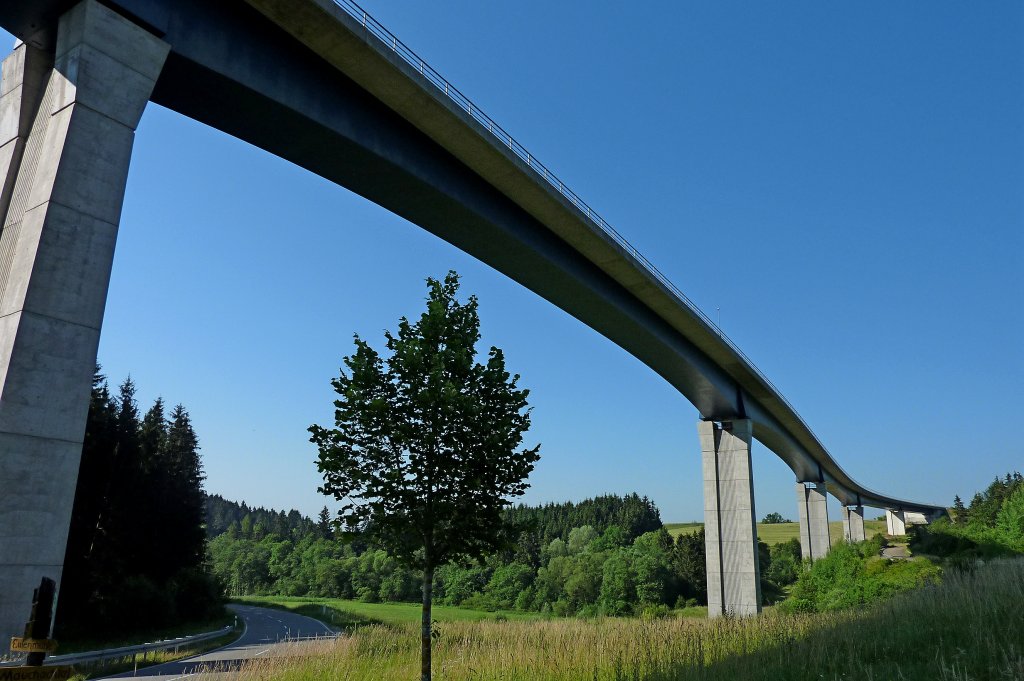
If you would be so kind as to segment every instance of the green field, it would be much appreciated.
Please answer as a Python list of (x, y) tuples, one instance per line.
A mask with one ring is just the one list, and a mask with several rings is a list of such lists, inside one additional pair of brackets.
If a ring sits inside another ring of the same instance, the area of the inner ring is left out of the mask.
[[(1024, 679), (1024, 621), (1019, 608), (1024, 599), (1024, 560), (1001, 560), (980, 564), (968, 571), (951, 570), (940, 584), (899, 595), (891, 600), (867, 608), (800, 615), (774, 612), (751, 618), (687, 619), (564, 618), (523, 621), (451, 621), (440, 624), (434, 646), (434, 678), (456, 681), (499, 679), (503, 681), (731, 681), (738, 678), (760, 681), (819, 681), (823, 679), (900, 679), (906, 681)], [(241, 681), (318, 681), (325, 678), (358, 681), (417, 678), (419, 667), (419, 632), (416, 623), (366, 626), (347, 636), (272, 657), (261, 657), (244, 664), (237, 677)], [(372, 606), (391, 612), (396, 606)]]
[[(767, 544), (772, 545), (787, 541), (793, 538), (799, 538), (799, 523), (794, 522), (790, 523), (770, 524), (758, 523), (758, 538)], [(687, 523), (666, 523), (664, 526), (673, 537), (683, 534), (691, 534), (700, 530), (703, 526), (703, 522), (689, 522)], [(886, 529), (885, 521), (873, 520), (865, 520), (865, 526), (866, 538), (870, 538), (878, 534), (884, 534)], [(835, 521), (830, 523), (830, 536), (833, 543), (841, 540), (843, 535), (842, 521)]]
[[(235, 598), (238, 603), (282, 608), (295, 611), (321, 620), (328, 624), (340, 627), (346, 627), (363, 624), (378, 624), (399, 625), (420, 622), (421, 605), (416, 603), (369, 603), (347, 599), (263, 596)], [(433, 605), (432, 610), (432, 619), (442, 622), (496, 620), (521, 620), (536, 619), (541, 616), (537, 613), (506, 611), (491, 612), (460, 607)]]

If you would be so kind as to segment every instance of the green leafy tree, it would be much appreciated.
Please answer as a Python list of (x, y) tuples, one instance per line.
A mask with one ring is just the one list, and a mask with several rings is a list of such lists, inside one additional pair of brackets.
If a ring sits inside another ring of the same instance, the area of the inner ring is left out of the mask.
[(1012, 546), (1024, 549), (1024, 486), (1018, 486), (1015, 492), (1004, 501), (996, 519), (996, 528), (1003, 539)]
[(403, 564), (422, 571), (421, 678), (428, 681), (431, 675), (431, 608), (434, 571), (448, 562), (477, 559), (509, 545), (520, 529), (503, 524), (502, 511), (528, 488), (526, 479), (539, 457), (539, 446), (519, 449), (530, 422), (526, 390), (517, 388), (518, 375), (509, 376), (501, 350), (492, 346), (484, 363), (476, 362), (479, 333), (478, 301), (473, 295), (464, 304), (457, 299), (458, 275), (450, 271), (443, 282), (428, 278), (427, 311), (414, 323), (402, 317), (396, 336), (386, 331), (386, 360), (357, 335), (355, 354), (344, 359), (345, 368), (332, 384), (337, 394), (334, 429), (311, 425), (311, 440), (319, 448), (318, 467), (325, 480), (319, 490), (343, 502), (338, 518), (349, 534), (360, 532), (382, 544)]
[(599, 602), (604, 613), (613, 616), (630, 614), (632, 610), (632, 603), (636, 602), (635, 578), (627, 551), (620, 549), (609, 556), (603, 566), (603, 576), (600, 587)]
[(570, 531), (567, 544), (568, 554), (576, 554), (581, 553), (587, 549), (593, 541), (597, 540), (599, 535), (594, 528), (588, 525), (576, 528)]
[(762, 521), (763, 524), (779, 524), (788, 523), (792, 522), (792, 521), (783, 517), (780, 513), (776, 512), (771, 512), (766, 515)]
[(706, 560), (705, 531), (702, 527), (697, 533), (679, 535), (676, 539), (670, 565), (677, 582), (677, 590), (682, 598), (686, 600), (693, 599), (702, 604), (707, 604)]

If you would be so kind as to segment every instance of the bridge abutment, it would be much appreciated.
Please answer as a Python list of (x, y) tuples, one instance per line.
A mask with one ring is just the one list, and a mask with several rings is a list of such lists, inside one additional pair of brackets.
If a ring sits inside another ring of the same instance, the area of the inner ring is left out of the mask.
[(824, 557), (830, 548), (830, 542), (827, 509), (827, 492), (824, 482), (797, 482), (796, 487), (800, 533), (801, 552), (803, 559), (811, 561)]
[(845, 541), (849, 543), (864, 541), (866, 538), (864, 523), (864, 509), (862, 505), (854, 506), (842, 506), (842, 516), (844, 536)]
[(761, 595), (751, 459), (752, 420), (736, 420), (718, 425), (711, 421), (700, 421), (698, 426), (702, 450), (704, 500), (706, 564), (709, 616), (713, 618), (728, 614), (741, 616), (757, 614), (761, 609)]
[(0, 564), (0, 649), (5, 653), (10, 636), (20, 634), (31, 609), (32, 591), (44, 576), (60, 581), (81, 453), (97, 349), (135, 130), (166, 57), (170, 46), (93, 0), (85, 0), (60, 18), (56, 54), (51, 60), (20, 44), (4, 63), (0, 123), (3, 134), (3, 229), (0, 233)]

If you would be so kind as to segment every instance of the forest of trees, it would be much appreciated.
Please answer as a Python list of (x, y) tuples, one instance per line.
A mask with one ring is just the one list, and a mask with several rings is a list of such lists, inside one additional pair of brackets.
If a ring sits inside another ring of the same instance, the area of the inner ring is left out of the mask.
[[(435, 589), (436, 602), (493, 610), (506, 609), (547, 612), (558, 615), (627, 614), (706, 603), (704, 532), (672, 538), (663, 527), (657, 507), (648, 499), (632, 494), (624, 497), (609, 495), (574, 503), (514, 507), (505, 511), (517, 523), (525, 521), (532, 525), (509, 550), (472, 565), (447, 565), (437, 570)], [(210, 540), (210, 554), (214, 572), (232, 595), (282, 595), (350, 598), (368, 601), (418, 601), (420, 585), (418, 573), (403, 568), (383, 550), (357, 541), (345, 544), (333, 538), (326, 508), (315, 523), (297, 514), (254, 509), (211, 496), (208, 507), (224, 529)], [(796, 580), (801, 565), (798, 542), (792, 541), (770, 548), (760, 544), (763, 588), (767, 599), (780, 597), (782, 587)]]
[(171, 624), (208, 619), (222, 612), (222, 588), (213, 578), (207, 566), (202, 482), (204, 478), (197, 437), (187, 411), (179, 404), (168, 412), (160, 398), (142, 415), (135, 398), (136, 387), (130, 378), (122, 382), (115, 397), (98, 368), (94, 380), (65, 561), (65, 566), (56, 619), (56, 635), (68, 638), (95, 637), (130, 629), (146, 631)]
[(983, 491), (976, 493), (968, 506), (964, 504), (958, 494), (955, 499), (951, 519), (941, 519), (927, 526), (919, 526), (912, 529), (911, 546), (915, 551), (941, 556), (960, 556), (965, 558), (986, 557), (1020, 553), (1024, 553), (1024, 477), (1018, 472), (1013, 472), (997, 478)]

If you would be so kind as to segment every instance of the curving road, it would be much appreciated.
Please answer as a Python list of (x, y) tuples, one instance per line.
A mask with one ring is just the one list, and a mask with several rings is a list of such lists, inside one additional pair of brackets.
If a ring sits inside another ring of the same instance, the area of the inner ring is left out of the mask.
[(105, 678), (124, 678), (139, 677), (162, 678), (168, 681), (182, 678), (195, 674), (202, 668), (214, 668), (219, 671), (235, 670), (243, 661), (269, 654), (281, 640), (289, 639), (333, 636), (335, 632), (317, 620), (285, 611), (251, 606), (233, 604), (228, 606), (246, 624), (242, 636), (236, 641), (226, 646), (194, 657), (140, 669), (136, 672), (127, 672)]

